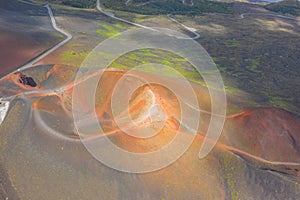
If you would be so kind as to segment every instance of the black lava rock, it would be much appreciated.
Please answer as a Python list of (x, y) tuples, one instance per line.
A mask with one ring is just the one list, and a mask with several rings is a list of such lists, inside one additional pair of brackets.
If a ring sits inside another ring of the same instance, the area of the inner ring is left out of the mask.
[(31, 77), (27, 77), (26, 75), (22, 74), (20, 76), (19, 82), (25, 85), (33, 87), (36, 87), (37, 85), (33, 78)]

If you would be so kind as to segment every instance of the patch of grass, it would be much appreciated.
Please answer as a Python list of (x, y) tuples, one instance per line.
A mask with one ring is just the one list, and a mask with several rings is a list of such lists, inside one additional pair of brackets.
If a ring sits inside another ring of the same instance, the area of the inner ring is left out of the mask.
[(81, 47), (82, 45), (83, 44), (75, 43), (69, 43), (68, 46), (68, 48), (73, 49), (71, 48), (77, 47)]
[(271, 105), (276, 106), (274, 107), (279, 107), (284, 109), (288, 109), (287, 110), (291, 108), (291, 105), (288, 103), (283, 99), (279, 97), (272, 97), (269, 101)]
[(262, 72), (259, 68), (260, 62), (260, 58), (255, 59), (251, 59), (249, 58), (244, 60), (246, 61), (244, 62), (249, 63), (246, 67), (246, 69), (257, 74), (261, 74)]
[(65, 0), (61, 2), (65, 5), (67, 5), (78, 8), (94, 8), (96, 5), (96, 1), (94, 0)]
[(234, 40), (228, 40), (224, 41), (224, 44), (231, 47), (238, 47), (239, 45), (238, 41)]
[(231, 163), (231, 155), (228, 154), (228, 152), (225, 156), (224, 161), (225, 179), (226, 182), (225, 183), (227, 186), (229, 190), (228, 192), (231, 199), (232, 200), (239, 200), (239, 194), (237, 190), (236, 189), (236, 184), (237, 184), (235, 179), (234, 179), (233, 175), (235, 172), (234, 164), (233, 166)]
[(59, 33), (54, 33), (53, 36), (60, 39), (63, 39), (65, 36)]
[(87, 57), (88, 53), (84, 52), (67, 51), (67, 52), (62, 53), (60, 57), (63, 61), (65, 63), (69, 65), (76, 66), (80, 65), (80, 62), (81, 64), (83, 60)]
[[(300, 83), (299, 79), (300, 75), (299, 67), (300, 59), (300, 52), (297, 45), (300, 41), (298, 27), (297, 23), (291, 20), (283, 20), (277, 18), (271, 21), (277, 28), (272, 30), (267, 27), (257, 23), (258, 19), (268, 21), (265, 16), (254, 16), (242, 22), (237, 20), (222, 19), (217, 16), (210, 20), (211, 16), (196, 17), (203, 24), (216, 23), (227, 28), (227, 32), (222, 35), (211, 34), (212, 32), (208, 30), (203, 30), (202, 37), (198, 40), (207, 51), (213, 59), (220, 71), (226, 86), (230, 86), (249, 94), (249, 107), (253, 101), (255, 105), (280, 107), (292, 112), (300, 112)], [(285, 32), (280, 30), (287, 27), (291, 31)], [(229, 89), (229, 93), (236, 91)]]
[[(113, 63), (112, 63), (110, 67), (115, 68), (127, 69), (131, 69), (139, 66), (140, 65), (144, 65), (144, 67), (138, 69), (146, 72), (157, 73), (168, 76), (175, 77), (179, 77), (179, 75), (172, 70), (176, 71), (186, 78), (192, 81), (203, 84), (203, 80), (201, 76), (188, 62), (188, 61), (170, 52), (165, 51), (161, 50), (147, 49), (143, 49), (145, 50), (140, 50), (128, 53), (119, 58)], [(167, 68), (163, 68), (158, 69), (156, 65), (145, 65), (143, 64), (155, 63), (167, 66), (173, 70)]]
[(115, 25), (109, 24), (100, 24), (100, 26), (98, 30), (97, 31), (98, 35), (102, 37), (107, 38), (114, 36), (120, 33), (123, 27), (121, 24), (113, 24)]

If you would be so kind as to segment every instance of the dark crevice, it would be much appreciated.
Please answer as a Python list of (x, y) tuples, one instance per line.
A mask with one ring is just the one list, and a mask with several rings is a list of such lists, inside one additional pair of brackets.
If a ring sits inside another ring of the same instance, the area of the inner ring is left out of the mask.
[(20, 74), (20, 77), (19, 82), (22, 84), (32, 87), (36, 87), (37, 85), (33, 78), (31, 77), (27, 77), (26, 75), (22, 74)]
[(297, 150), (296, 151), (300, 154), (300, 148), (295, 139), (293, 135), (287, 130), (286, 132), (290, 139), (291, 139), (293, 147)]

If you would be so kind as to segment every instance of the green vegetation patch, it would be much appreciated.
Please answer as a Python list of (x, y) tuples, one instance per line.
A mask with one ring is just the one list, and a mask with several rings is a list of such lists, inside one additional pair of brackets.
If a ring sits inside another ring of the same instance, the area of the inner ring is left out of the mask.
[(201, 15), (205, 13), (230, 13), (229, 9), (233, 4), (229, 3), (217, 2), (202, 0), (194, 2), (194, 6), (183, 5), (181, 1), (176, 0), (156, 1), (150, 1), (152, 0), (145, 1), (141, 1), (144, 3), (134, 4), (130, 4), (126, 5), (126, 0), (103, 0), (102, 2), (105, 7), (110, 8), (116, 10), (132, 12), (142, 14), (150, 15), (169, 14), (193, 15)]
[(234, 172), (235, 174), (236, 170), (234, 166), (231, 162), (232, 162), (231, 157), (232, 156), (227, 153), (224, 159), (224, 163), (225, 179), (225, 183), (226, 185), (229, 190), (227, 192), (229, 193), (230, 199), (235, 200), (239, 200), (239, 193), (236, 188), (237, 188), (237, 183), (234, 177)]
[[(195, 82), (202, 85), (205, 85), (201, 76), (191, 64), (185, 59), (171, 52), (155, 49), (142, 49), (144, 50), (139, 50), (128, 53), (122, 56), (113, 62), (109, 67), (113, 68), (124, 69), (131, 69), (135, 68), (140, 71), (163, 75), (173, 77), (180, 77), (179, 74), (184, 77), (191, 81)], [(151, 65), (150, 63), (155, 63), (170, 67), (170, 69), (166, 68), (168, 67), (162, 69), (155, 65)], [(143, 65), (143, 68), (138, 66)], [(176, 71), (177, 73), (173, 72)]]
[(106, 38), (111, 37), (119, 33), (120, 33), (121, 29), (122, 28), (120, 24), (113, 25), (111, 24), (101, 24), (99, 29), (97, 31), (98, 35)]
[(61, 54), (60, 58), (67, 64), (73, 66), (79, 65), (77, 64), (80, 63), (87, 57), (88, 53), (84, 52), (68, 51)]
[(265, 6), (266, 9), (276, 12), (279, 12), (285, 14), (290, 14), (296, 16), (300, 16), (300, 2), (298, 1), (294, 2), (290, 2), (286, 1), (284, 2), (276, 3), (272, 3)]
[(96, 1), (94, 0), (65, 0), (61, 2), (65, 5), (67, 5), (78, 8), (94, 8), (96, 5)]

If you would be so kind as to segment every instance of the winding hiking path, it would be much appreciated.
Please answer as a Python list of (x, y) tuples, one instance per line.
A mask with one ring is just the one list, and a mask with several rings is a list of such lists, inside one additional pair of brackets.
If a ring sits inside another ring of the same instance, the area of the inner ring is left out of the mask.
[[(50, 54), (68, 42), (72, 39), (72, 35), (59, 28), (56, 23), (56, 21), (53, 13), (51, 8), (48, 4), (44, 6), (48, 11), (49, 16), (51, 21), (52, 27), (57, 31), (66, 36), (66, 39), (65, 39), (61, 42), (51, 48), (47, 50), (43, 53), (36, 57), (12, 72), (2, 77), (1, 78), (0, 80), (4, 79), (11, 75), (15, 73), (31, 67), (36, 63)], [(8, 100), (14, 99), (15, 96), (11, 96), (13, 97), (8, 97), (7, 100), (2, 100), (6, 98), (4, 97), (3, 99), (1, 96), (0, 101), (0, 124), (2, 123), (6, 116), (7, 112), (9, 108), (10, 101)]]
[[(98, 10), (103, 14), (116, 20), (118, 20), (124, 22), (128, 24), (142, 28), (153, 31), (158, 31), (160, 30), (150, 27), (146, 26), (133, 22), (127, 20), (122, 18), (116, 17), (113, 13), (104, 11), (101, 7), (101, 5), (100, 0), (97, 0), (96, 5), (97, 10)], [(199, 38), (200, 36), (196, 31), (195, 29), (188, 27), (181, 23), (176, 20), (177, 19), (172, 18), (170, 14), (168, 14), (167, 17), (174, 22), (180, 25), (186, 29), (188, 31), (194, 34), (196, 36), (192, 37), (180, 37), (173, 35), (179, 39), (183, 39), (194, 40)]]
[(264, 13), (242, 13), (241, 15), (240, 13), (239, 19), (244, 19), (245, 17), (245, 16), (249, 15), (264, 16), (271, 16), (280, 18), (285, 19), (298, 21), (298, 19), (296, 18), (286, 16), (278, 14)]
[(158, 31), (154, 29), (150, 27), (149, 27), (133, 22), (126, 20), (122, 18), (116, 17), (113, 13), (104, 11), (101, 7), (100, 0), (97, 0), (96, 5), (97, 10), (101, 12), (103, 14), (116, 20), (124, 22), (131, 25), (146, 29), (153, 31)]
[(17, 71), (19, 71), (28, 68), (32, 66), (39, 61), (65, 44), (72, 39), (72, 35), (66, 32), (57, 26), (55, 18), (52, 10), (48, 3), (47, 5), (43, 6), (46, 8), (47, 8), (48, 12), (51, 22), (52, 26), (55, 30), (59, 32), (65, 36), (66, 36), (66, 39), (61, 42), (53, 47), (49, 49), (45, 52), (32, 60), (19, 68)]
[(182, 38), (185, 39), (191, 39), (195, 40), (199, 38), (200, 38), (200, 34), (197, 33), (195, 28), (185, 26), (185, 25), (179, 22), (175, 19), (173, 18), (171, 14), (168, 14), (167, 17), (172, 21), (180, 25), (186, 29), (190, 32), (194, 34), (196, 36), (189, 38)]
[(56, 45), (49, 49), (44, 52), (18, 68), (18, 69), (12, 72), (1, 78), (2, 79), (12, 74), (23, 70), (31, 67), (36, 63), (50, 54), (68, 42), (72, 39), (72, 35), (66, 32), (57, 26), (55, 18), (52, 10), (50, 6), (48, 4), (44, 6), (48, 11), (49, 16), (51, 21), (52, 27), (57, 31), (66, 36), (66, 39), (65, 39)]

